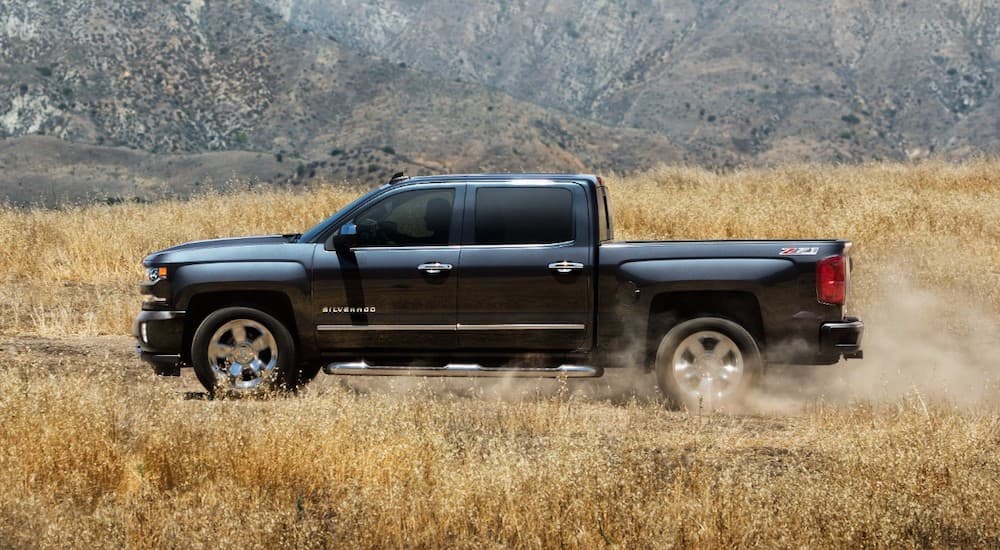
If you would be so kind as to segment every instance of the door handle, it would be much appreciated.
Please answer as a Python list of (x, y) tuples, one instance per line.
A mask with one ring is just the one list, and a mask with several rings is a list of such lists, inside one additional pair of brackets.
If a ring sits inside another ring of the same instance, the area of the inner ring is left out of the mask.
[(434, 262), (432, 263), (428, 263), (420, 264), (417, 269), (427, 274), (439, 274), (445, 271), (449, 271), (453, 269), (453, 266), (450, 264), (446, 264), (439, 262)]
[(577, 262), (561, 261), (548, 264), (548, 268), (551, 270), (555, 270), (557, 273), (566, 274), (576, 271), (580, 271), (584, 268), (584, 264)]

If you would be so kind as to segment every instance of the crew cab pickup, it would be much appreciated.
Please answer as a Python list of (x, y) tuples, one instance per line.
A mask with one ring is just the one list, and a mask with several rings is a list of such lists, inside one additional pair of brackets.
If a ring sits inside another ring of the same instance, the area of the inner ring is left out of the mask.
[(829, 365), (843, 358), (861, 358), (862, 321), (845, 314), (851, 272), (849, 240), (615, 242), (607, 187), (594, 175), (498, 174), (398, 177), (363, 196), (303, 234), (220, 239), (186, 243), (151, 254), (143, 261), (148, 274), (140, 289), (146, 298), (134, 325), (139, 354), (161, 375), (177, 375), (189, 365), (209, 392), (235, 393), (298, 388), (322, 370), (331, 375), (598, 377), (608, 368), (639, 365), (654, 372), (665, 397), (678, 404), (736, 401), (770, 363)]

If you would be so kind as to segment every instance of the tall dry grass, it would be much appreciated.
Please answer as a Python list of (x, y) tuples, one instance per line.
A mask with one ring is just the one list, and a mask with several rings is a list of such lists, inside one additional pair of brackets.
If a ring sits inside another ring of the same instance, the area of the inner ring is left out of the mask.
[(320, 185), (305, 193), (288, 190), (262, 190), (234, 185), (228, 193), (211, 193), (183, 201), (178, 200), (147, 204), (132, 204), (72, 206), (57, 210), (0, 208), (0, 332), (15, 334), (31, 333), (49, 336), (71, 335), (124, 334), (130, 330), (130, 321), (140, 304), (135, 288), (142, 275), (141, 261), (148, 253), (185, 241), (230, 236), (301, 232), (331, 214), (365, 190), (360, 186)]
[(323, 186), (303, 192), (267, 191), (237, 192), (158, 204), (75, 207), (59, 211), (4, 209), (0, 220), (0, 440), (0, 547), (320, 547), (343, 546), (384, 547), (1000, 547), (1000, 389), (996, 374), (1000, 210), (1000, 161), (974, 163), (784, 168), (717, 174), (695, 169), (663, 167), (638, 176), (609, 178), (621, 238), (765, 238), (844, 237), (857, 241), (854, 308), (867, 316), (869, 359), (834, 370), (806, 393), (804, 380), (787, 372), (760, 398), (758, 414), (735, 415), (669, 411), (630, 386), (652, 388), (650, 376), (625, 379), (625, 390), (593, 391), (610, 381), (524, 383), (520, 391), (482, 381), (455, 390), (454, 382), (404, 380), (385, 386), (318, 380), (297, 398), (215, 401), (184, 399), (176, 379), (157, 380), (129, 355), (126, 331), (139, 304), (134, 292), (141, 258), (152, 250), (195, 238), (303, 230), (360, 192), (357, 187)]
[(61, 350), (41, 360), (28, 354), (0, 370), (0, 542), (11, 547), (555, 547), (897, 547), (901, 546), (994, 547), (999, 541), (1000, 416), (996, 410), (960, 411), (913, 396), (891, 404), (840, 406), (813, 403), (794, 416), (701, 415), (672, 412), (649, 402), (630, 401), (619, 405), (565, 394), (502, 400), (444, 394), (431, 383), (396, 392), (357, 393), (338, 387), (311, 388), (304, 396), (259, 401), (184, 401), (169, 384), (132, 374), (115, 359), (86, 358)]
[[(877, 164), (858, 166), (809, 166), (746, 170), (721, 175), (701, 169), (662, 167), (637, 176), (607, 178), (612, 191), (618, 237), (630, 239), (808, 238), (850, 238), (856, 243), (855, 307), (869, 310), (886, 291), (910, 279), (923, 286), (957, 292), (976, 303), (1000, 309), (1000, 160), (965, 163)], [(71, 207), (61, 210), (0, 209), (0, 306), (0, 332), (49, 334), (126, 334), (139, 301), (133, 289), (141, 274), (139, 263), (146, 253), (188, 240), (228, 236), (303, 231), (364, 191), (359, 185), (321, 185), (305, 191), (245, 189), (162, 203)]]
[(856, 243), (852, 253), (856, 263), (855, 298), (862, 309), (872, 308), (891, 289), (907, 279), (935, 289), (959, 291), (972, 302), (1000, 307), (1000, 160), (965, 163), (877, 164), (858, 166), (796, 166), (742, 171), (721, 175), (697, 169), (663, 167), (635, 177), (617, 178), (613, 181), (618, 227), (623, 238), (681, 239), (784, 238), (848, 238)]

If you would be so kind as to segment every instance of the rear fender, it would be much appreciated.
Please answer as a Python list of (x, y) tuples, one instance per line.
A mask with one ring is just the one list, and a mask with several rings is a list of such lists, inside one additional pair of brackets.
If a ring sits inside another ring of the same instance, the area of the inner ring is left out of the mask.
[(784, 259), (733, 258), (735, 259), (689, 259), (641, 261), (624, 263), (620, 268), (621, 275), (631, 281), (642, 291), (659, 292), (694, 290), (744, 290), (779, 284), (796, 279), (797, 270), (794, 262)]
[[(799, 273), (795, 263), (784, 259), (681, 259), (630, 262), (622, 265), (619, 274), (635, 297), (631, 305), (631, 329), (636, 334), (649, 334), (649, 320), (657, 313), (654, 309), (670, 311), (670, 295), (683, 296), (705, 293), (715, 296), (734, 296), (730, 305), (741, 310), (733, 320), (750, 325), (745, 327), (763, 342), (767, 335), (768, 318), (777, 314), (773, 309), (777, 295), (784, 294), (789, 300), (798, 300), (798, 285)], [(719, 300), (712, 299), (705, 304), (705, 311), (691, 311), (700, 314), (723, 314), (727, 311), (707, 311), (720, 308)], [(752, 306), (755, 311), (742, 312)]]

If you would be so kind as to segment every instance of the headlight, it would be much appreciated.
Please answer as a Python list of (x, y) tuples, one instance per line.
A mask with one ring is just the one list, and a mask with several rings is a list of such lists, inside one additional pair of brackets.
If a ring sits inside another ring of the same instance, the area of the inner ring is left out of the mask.
[(154, 283), (162, 279), (167, 279), (167, 267), (153, 267), (147, 269), (147, 275), (148, 281)]

